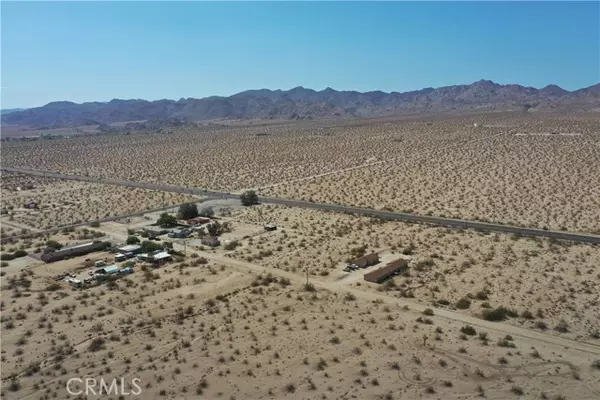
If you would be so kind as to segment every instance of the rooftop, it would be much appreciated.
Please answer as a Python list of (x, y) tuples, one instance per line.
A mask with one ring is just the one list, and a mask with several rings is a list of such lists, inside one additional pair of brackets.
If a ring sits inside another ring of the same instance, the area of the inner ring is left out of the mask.
[(121, 252), (130, 252), (135, 251), (141, 249), (141, 246), (136, 244), (131, 244), (133, 245), (128, 245), (121, 247), (120, 247), (117, 249)]

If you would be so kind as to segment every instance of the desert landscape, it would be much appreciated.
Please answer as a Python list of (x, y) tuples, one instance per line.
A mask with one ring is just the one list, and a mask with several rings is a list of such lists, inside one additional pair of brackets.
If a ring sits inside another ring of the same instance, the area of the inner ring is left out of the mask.
[(159, 134), (106, 135), (42, 141), (13, 141), (3, 144), (3, 166), (28, 168), (97, 177), (205, 188), (235, 193), (254, 188), (260, 195), (338, 204), (557, 230), (596, 233), (600, 231), (600, 183), (596, 177), (600, 172), (600, 125), (593, 114), (572, 114), (561, 116), (545, 114), (499, 113), (461, 117), (457, 116), (421, 118), (389, 118), (352, 122), (314, 121), (256, 126), (249, 124), (215, 128), (207, 126), (195, 129), (186, 128), (169, 135)]
[[(505, 398), (594, 399), (600, 395), (600, 252), (597, 245), (430, 226), (319, 210), (268, 204), (244, 206), (238, 200), (1, 172), (2, 203), (2, 397), (46, 399), (72, 396), (68, 389), (85, 398), (101, 398), (100, 393), (84, 393), (80, 377), (123, 378), (126, 385), (139, 384), (142, 398), (377, 398)], [(597, 234), (600, 227), (600, 170), (600, 124), (587, 115), (501, 113), (464, 116), (400, 118), (349, 121), (310, 121), (187, 128), (168, 134), (95, 135), (45, 140), (3, 142), (3, 165), (105, 178), (213, 189), (236, 194), (252, 189), (266, 196)], [(156, 224), (164, 210), (174, 216), (182, 203), (195, 203), (221, 226), (218, 247), (206, 246), (202, 231), (180, 238), (161, 233), (153, 242), (138, 232)], [(174, 260), (159, 266), (147, 261), (135, 261), (131, 274), (80, 287), (65, 279), (84, 277), (95, 262), (111, 263), (119, 246), (141, 242), (145, 248), (166, 248)], [(40, 257), (52, 242), (68, 248), (92, 241), (109, 242), (112, 248), (47, 264)], [(366, 281), (364, 275), (400, 258), (408, 263), (407, 270), (378, 284)], [(358, 256), (377, 253), (378, 264), (351, 272), (345, 267)], [(112, 221), (105, 218), (133, 213), (137, 215)], [(68, 227), (85, 222), (91, 227)]]
[(0, 114), (0, 400), (94, 399), (141, 400), (600, 400), (600, 2), (10, 2), (2, 2), (2, 78)]
[[(109, 217), (125, 215), (131, 213), (164, 207), (173, 206), (192, 201), (198, 201), (198, 197), (182, 194), (91, 183), (69, 181), (42, 177), (34, 177), (16, 173), (2, 172), (0, 187), (2, 191), (2, 209), (6, 211), (0, 220), (6, 229), (14, 229), (20, 227), (29, 230), (43, 230), (73, 224), (103, 219)], [(31, 202), (35, 202), (35, 208), (30, 209), (25, 206)]]
[[(598, 361), (589, 353), (551, 341), (539, 341), (527, 331), (496, 323), (473, 324), (447, 317), (435, 308), (425, 308), (380, 292), (350, 289), (311, 277), (307, 285), (301, 275), (243, 262), (221, 262), (221, 256), (201, 251), (155, 271), (144, 265), (140, 271), (116, 282), (78, 291), (50, 278), (68, 265), (38, 266), (4, 276), (2, 296), (2, 358), (3, 398), (50, 398), (67, 396), (66, 386), (72, 376), (119, 377), (129, 384), (136, 378), (145, 398), (393, 398), (505, 398), (592, 399), (600, 395)], [(68, 387), (72, 392), (81, 393), (83, 386), (75, 382)]]

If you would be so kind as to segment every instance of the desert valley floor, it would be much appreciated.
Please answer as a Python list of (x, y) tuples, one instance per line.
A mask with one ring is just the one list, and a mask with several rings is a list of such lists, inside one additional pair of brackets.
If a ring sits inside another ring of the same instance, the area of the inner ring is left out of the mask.
[[(437, 227), (269, 204), (242, 207), (238, 201), (2, 172), (1, 365), (2, 399), (72, 398), (65, 388), (70, 378), (92, 377), (140, 379), (143, 399), (478, 399), (600, 399), (600, 248), (596, 245)], [(90, 135), (48, 140), (13, 140), (2, 143), (2, 166), (211, 189), (238, 193), (253, 189), (260, 195), (593, 234), (600, 234), (600, 122), (591, 115), (500, 113), (449, 117), (266, 123), (224, 123), (162, 134)], [(50, 242), (68, 246), (99, 239), (121, 247), (134, 236), (151, 249), (148, 238), (137, 233), (155, 223), (162, 212), (176, 214), (181, 203), (197, 203), (200, 210), (210, 206), (222, 227), (220, 247), (208, 247), (197, 234), (184, 240), (161, 234), (153, 244), (172, 249), (173, 260), (159, 267), (138, 261), (132, 274), (77, 289), (55, 276), (65, 273), (86, 274), (97, 260), (112, 263), (116, 254), (103, 250), (51, 263), (40, 261)], [(352, 256), (376, 252), (381, 262), (374, 269), (400, 258), (408, 261), (409, 270), (380, 284), (364, 281), (364, 271), (343, 271)], [(264, 230), (266, 223), (278, 227), (273, 231)]]

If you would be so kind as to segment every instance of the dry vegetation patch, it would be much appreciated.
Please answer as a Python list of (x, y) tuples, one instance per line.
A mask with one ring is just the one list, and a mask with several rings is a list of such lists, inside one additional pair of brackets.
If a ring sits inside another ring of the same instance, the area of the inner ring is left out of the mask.
[[(483, 318), (484, 313), (500, 307), (516, 312), (515, 316), (500, 319), (509, 323), (568, 337), (587, 340), (600, 338), (600, 272), (597, 266), (600, 261), (600, 250), (597, 246), (500, 234), (486, 234), (468, 230), (456, 230), (339, 214), (280, 206), (265, 205), (234, 212), (232, 218), (261, 226), (266, 220), (278, 224), (278, 230), (243, 240), (229, 256), (305, 276), (307, 268), (311, 276), (343, 285), (359, 286), (364, 289), (386, 292), (393, 296), (411, 298), (422, 303), (446, 307)], [(362, 270), (349, 273), (342, 272), (345, 262), (356, 255), (376, 251), (384, 260), (378, 266), (400, 257), (410, 259), (410, 272), (380, 285), (364, 282)], [(567, 329), (559, 328), (566, 321)]]
[[(464, 339), (464, 327), (431, 315), (431, 324), (419, 323), (420, 314), (394, 304), (394, 300), (371, 302), (324, 290), (307, 291), (303, 285), (272, 275), (251, 275), (243, 271), (210, 263), (195, 266), (186, 261), (158, 269), (141, 270), (115, 283), (78, 291), (58, 285), (49, 286), (42, 267), (9, 276), (2, 283), (2, 397), (9, 399), (31, 396), (38, 398), (66, 397), (66, 381), (73, 377), (124, 378), (126, 382), (139, 377), (144, 398), (202, 397), (213, 398), (281, 398), (293, 396), (327, 398), (409, 398), (464, 395), (509, 398), (517, 391), (533, 397), (567, 394), (582, 398), (591, 398), (598, 394), (591, 358), (562, 349), (532, 342), (486, 331)], [(218, 288), (219, 281), (228, 283)]]
[[(41, 229), (48, 229), (69, 224), (84, 222), (172, 205), (179, 204), (190, 201), (197, 201), (198, 197), (175, 193), (82, 182), (33, 177), (21, 174), (15, 174), (4, 172), (2, 176), (2, 207), (8, 213), (2, 217), (3, 226), (18, 228), (22, 226)], [(38, 209), (26, 209), (24, 205), (34, 200), (37, 204)]]

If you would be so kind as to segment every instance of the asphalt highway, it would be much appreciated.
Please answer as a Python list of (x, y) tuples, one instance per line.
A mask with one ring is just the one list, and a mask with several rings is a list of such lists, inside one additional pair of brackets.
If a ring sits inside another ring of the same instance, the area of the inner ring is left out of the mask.
[[(264, 197), (260, 197), (261, 203), (279, 204), (294, 207), (310, 208), (314, 209), (382, 218), (388, 220), (395, 220), (419, 223), (461, 229), (472, 229), (482, 231), (516, 234), (526, 236), (540, 237), (594, 244), (600, 244), (600, 236), (591, 234), (560, 231), (553, 231), (540, 229), (481, 222), (412, 214), (360, 208), (342, 205), (317, 203), (299, 200)], [(0, 170), (38, 176), (115, 185), (198, 195), (214, 198), (238, 198), (240, 195), (200, 188), (192, 188), (169, 185), (113, 179), (104, 179), (87, 176), (64, 174), (53, 172), (19, 168), (2, 167)], [(122, 218), (122, 216), (113, 218)]]

